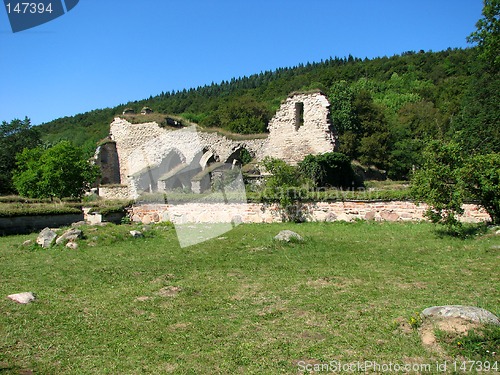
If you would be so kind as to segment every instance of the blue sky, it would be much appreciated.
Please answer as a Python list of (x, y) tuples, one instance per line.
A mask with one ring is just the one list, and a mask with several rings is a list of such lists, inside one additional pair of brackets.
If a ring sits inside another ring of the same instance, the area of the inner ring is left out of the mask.
[(0, 122), (28, 116), (36, 124), (98, 108), (110, 107), (133, 100), (143, 99), (161, 92), (193, 87), (260, 72), (338, 56), (374, 57), (389, 56), (411, 50), (439, 51), (447, 48), (468, 47), (465, 39), (475, 28), (475, 24), (481, 16), (482, 0), (477, 0), (256, 0), (81, 0), (71, 12), (50, 22), (26, 31), (12, 33), (4, 6), (0, 11)]

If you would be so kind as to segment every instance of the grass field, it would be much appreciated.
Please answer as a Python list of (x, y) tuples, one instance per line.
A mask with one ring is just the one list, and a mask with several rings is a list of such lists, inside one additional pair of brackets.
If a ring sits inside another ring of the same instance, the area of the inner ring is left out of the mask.
[[(459, 304), (483, 307), (498, 315), (500, 308), (499, 294), (500, 238), (492, 233), (465, 240), (439, 235), (430, 223), (397, 224), (368, 222), (326, 223), (241, 225), (223, 236), (195, 246), (180, 249), (172, 226), (164, 225), (151, 227), (142, 238), (133, 239), (127, 233), (136, 226), (83, 227), (85, 237), (77, 251), (56, 247), (45, 250), (20, 245), (27, 239), (34, 239), (37, 235), (0, 237), (0, 374), (198, 374), (300, 373), (304, 366), (339, 361), (346, 363), (364, 361), (425, 364), (452, 359), (451, 354), (428, 351), (422, 344), (417, 330), (401, 331), (397, 322), (407, 321), (417, 312), (434, 305)], [(278, 244), (273, 238), (281, 229), (292, 229), (306, 238), (303, 243)], [(11, 293), (34, 291), (38, 299), (30, 305), (20, 305), (4, 298)], [(499, 360), (498, 354), (481, 353), (480, 360)]]

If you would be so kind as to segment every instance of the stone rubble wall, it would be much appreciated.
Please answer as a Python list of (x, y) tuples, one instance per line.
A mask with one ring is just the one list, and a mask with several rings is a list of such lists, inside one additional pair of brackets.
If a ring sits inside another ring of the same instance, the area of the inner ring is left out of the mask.
[[(228, 222), (249, 223), (270, 223), (282, 221), (279, 209), (276, 204), (267, 205), (258, 203), (238, 204), (208, 204), (188, 203), (179, 205), (157, 204), (136, 205), (131, 208), (129, 214), (133, 221), (145, 224), (164, 221), (170, 221), (176, 224), (193, 223), (224, 223)], [(428, 207), (424, 204), (418, 205), (411, 202), (396, 201), (392, 202), (321, 202), (304, 204), (303, 211), (307, 221), (320, 221), (320, 222), (365, 220), (386, 221), (418, 221), (425, 220), (424, 213)], [(464, 205), (465, 213), (460, 219), (464, 222), (476, 223), (489, 220), (489, 216), (484, 210), (473, 204)]]
[[(116, 117), (110, 126), (110, 139), (113, 143), (108, 146), (106, 157), (108, 161), (103, 176), (113, 176), (108, 183), (119, 183), (128, 186), (128, 197), (135, 197), (139, 194), (138, 177), (161, 165), (168, 165), (168, 160), (175, 153), (183, 163), (204, 168), (203, 162), (209, 159), (212, 153), (216, 162), (231, 162), (240, 149), (245, 148), (259, 162), (267, 156), (279, 158), (291, 164), (295, 164), (310, 154), (320, 154), (333, 151), (335, 147), (335, 139), (329, 120), (329, 103), (325, 95), (319, 93), (297, 94), (286, 99), (269, 124), (269, 136), (265, 139), (233, 140), (215, 133), (197, 132), (195, 126), (174, 130), (162, 128), (155, 122), (135, 124)], [(103, 155), (96, 154), (96, 160), (99, 165), (103, 164)], [(109, 163), (115, 146), (117, 156), (116, 161)], [(301, 116), (297, 114), (297, 103), (301, 103), (303, 110)], [(301, 126), (297, 126), (297, 118), (302, 118)], [(208, 157), (200, 158), (203, 153)], [(114, 194), (110, 190), (105, 193)]]
[(182, 161), (189, 164), (204, 150), (212, 150), (218, 161), (225, 162), (236, 151), (241, 148), (245, 148), (258, 159), (262, 157), (266, 139), (243, 140), (237, 141), (229, 139), (216, 133), (198, 132), (193, 127), (176, 130), (169, 130), (161, 128), (155, 123), (132, 124), (125, 120), (116, 117), (110, 127), (111, 139), (116, 142), (116, 147), (120, 164), (120, 175), (122, 183), (130, 183), (129, 176), (144, 170), (148, 167), (158, 166), (172, 151), (181, 156)]
[(129, 199), (129, 187), (125, 185), (117, 186), (110, 186), (102, 185), (99, 187), (99, 191), (98, 195), (103, 198), (105, 199), (116, 200), (125, 200)]
[[(335, 149), (336, 142), (329, 119), (329, 110), (330, 104), (325, 96), (320, 93), (315, 93), (311, 94), (298, 94), (287, 98), (270, 122), (268, 127), (270, 132), (264, 155), (281, 159), (292, 165), (296, 164), (310, 154), (314, 155), (331, 152)], [(296, 107), (297, 103), (302, 103), (303, 107), (303, 124), (297, 128), (297, 112)]]

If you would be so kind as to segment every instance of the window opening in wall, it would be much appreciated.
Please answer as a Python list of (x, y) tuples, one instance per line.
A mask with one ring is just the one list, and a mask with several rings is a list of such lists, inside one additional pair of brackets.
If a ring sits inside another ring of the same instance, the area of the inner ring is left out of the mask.
[(295, 130), (298, 130), (304, 123), (304, 103), (302, 102), (297, 102), (295, 105)]

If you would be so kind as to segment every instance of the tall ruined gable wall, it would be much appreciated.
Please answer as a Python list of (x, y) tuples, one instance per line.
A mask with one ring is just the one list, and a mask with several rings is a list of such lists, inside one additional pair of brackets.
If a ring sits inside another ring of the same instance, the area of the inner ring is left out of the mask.
[(320, 154), (333, 151), (335, 147), (335, 139), (331, 129), (331, 125), (329, 119), (329, 103), (326, 97), (320, 93), (315, 93), (311, 94), (298, 94), (287, 98), (270, 122), (269, 125), (269, 135), (264, 155), (281, 159), (290, 164), (296, 164), (310, 154)]

